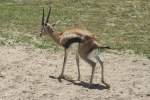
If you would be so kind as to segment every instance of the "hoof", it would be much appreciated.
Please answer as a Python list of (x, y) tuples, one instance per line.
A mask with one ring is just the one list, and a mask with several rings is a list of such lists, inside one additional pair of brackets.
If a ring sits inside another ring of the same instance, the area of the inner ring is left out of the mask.
[(77, 81), (80, 81), (80, 78), (78, 78)]
[(109, 89), (110, 87), (110, 85), (104, 81), (102, 79), (102, 82), (106, 87), (107, 88)]
[(60, 80), (66, 78), (62, 75), (61, 74), (58, 78), (59, 82), (62, 82), (62, 80)]

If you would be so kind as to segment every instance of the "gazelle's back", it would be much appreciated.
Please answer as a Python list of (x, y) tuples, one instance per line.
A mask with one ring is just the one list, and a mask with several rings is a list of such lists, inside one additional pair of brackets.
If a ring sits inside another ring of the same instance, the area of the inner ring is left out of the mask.
[(76, 28), (74, 29), (67, 30), (62, 33), (60, 37), (61, 38), (60, 43), (63, 44), (68, 44), (65, 42), (71, 43), (69, 44), (73, 43), (78, 42), (78, 43), (82, 41), (82, 40), (86, 40), (84, 39), (88, 37), (92, 38), (96, 38), (94, 37), (96, 36), (89, 32), (89, 31)]
[(74, 34), (80, 35), (84, 36), (82, 35), (87, 36), (92, 36), (92, 33), (86, 30), (77, 28), (73, 28), (75, 29), (71, 29), (64, 31), (63, 35), (64, 33), (65, 35), (70, 34)]

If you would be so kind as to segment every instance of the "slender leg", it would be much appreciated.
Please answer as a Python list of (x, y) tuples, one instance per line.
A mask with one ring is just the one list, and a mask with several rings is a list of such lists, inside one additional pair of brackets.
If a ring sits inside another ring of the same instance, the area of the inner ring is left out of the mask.
[(76, 55), (76, 62), (78, 70), (78, 82), (80, 79), (80, 69), (79, 66), (80, 68), (79, 63), (79, 56), (77, 52)]
[(104, 79), (104, 72), (103, 63), (99, 56), (96, 56), (96, 58), (100, 64), (101, 66), (101, 82), (106, 85), (107, 88), (110, 88), (110, 85), (105, 82)]
[(99, 56), (96, 56), (96, 58), (98, 61), (101, 67), (101, 80), (104, 84), (104, 72), (103, 63)]
[(62, 71), (60, 76), (59, 77), (60, 79), (65, 77), (64, 76), (64, 74), (63, 76), (64, 72), (66, 63), (67, 57), (67, 49), (63, 50), (65, 51), (64, 54), (64, 59)]
[(95, 67), (96, 64), (94, 62), (92, 65), (92, 72), (90, 82), (90, 84), (92, 84), (94, 75)]
[(93, 81), (94, 74), (96, 63), (93, 61), (87, 58), (85, 61), (89, 64), (91, 65), (92, 69), (91, 77), (90, 82), (91, 85)]

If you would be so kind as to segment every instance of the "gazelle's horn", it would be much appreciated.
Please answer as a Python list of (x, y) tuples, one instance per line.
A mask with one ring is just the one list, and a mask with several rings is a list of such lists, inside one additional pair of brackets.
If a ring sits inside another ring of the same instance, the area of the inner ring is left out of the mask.
[(42, 22), (41, 24), (43, 27), (44, 23), (44, 9), (43, 7), (43, 11)]
[(48, 23), (50, 14), (51, 12), (51, 8), (50, 6), (49, 10), (46, 21), (44, 22), (47, 23)]

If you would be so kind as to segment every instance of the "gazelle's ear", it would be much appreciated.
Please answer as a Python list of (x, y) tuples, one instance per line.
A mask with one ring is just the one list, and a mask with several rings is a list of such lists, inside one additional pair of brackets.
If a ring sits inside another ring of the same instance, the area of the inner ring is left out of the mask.
[(59, 23), (60, 23), (60, 20), (56, 21), (56, 23), (52, 24), (53, 27)]

